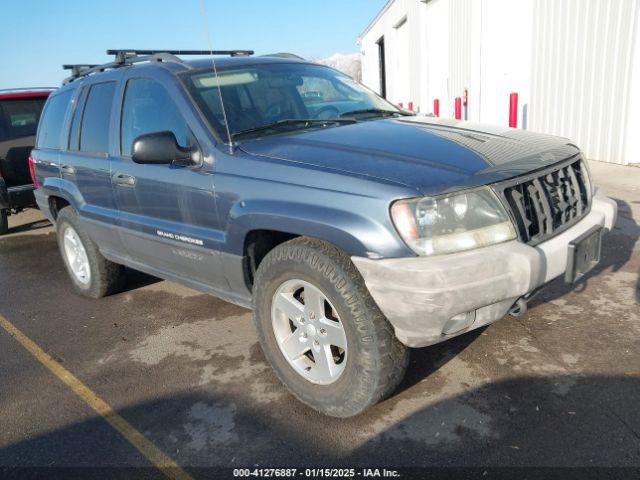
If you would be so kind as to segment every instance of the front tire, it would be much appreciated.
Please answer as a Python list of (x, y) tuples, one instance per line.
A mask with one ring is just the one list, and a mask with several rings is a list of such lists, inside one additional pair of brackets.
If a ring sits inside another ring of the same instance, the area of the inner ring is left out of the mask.
[(372, 299), (359, 273), (347, 255), (335, 247), (322, 241), (301, 237), (282, 244), (272, 250), (262, 261), (256, 273), (254, 285), (254, 317), (261, 345), (266, 357), (285, 386), (300, 400), (316, 410), (334, 417), (348, 417), (356, 415), (388, 396), (395, 390), (404, 376), (408, 362), (408, 349), (396, 339), (392, 327)]
[(76, 292), (83, 296), (96, 299), (118, 292), (122, 287), (124, 275), (124, 267), (109, 261), (103, 257), (98, 248), (85, 231), (73, 207), (65, 207), (59, 213), (56, 221), (57, 239), (61, 255)]
[(7, 210), (3, 209), (0, 209), (0, 236), (6, 234), (8, 231), (8, 215)]

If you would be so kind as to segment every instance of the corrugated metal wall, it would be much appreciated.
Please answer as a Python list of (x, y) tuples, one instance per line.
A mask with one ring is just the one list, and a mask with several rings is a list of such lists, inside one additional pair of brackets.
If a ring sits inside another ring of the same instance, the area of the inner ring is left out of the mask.
[[(392, 102), (414, 102), (422, 112), (430, 112), (435, 98), (439, 99), (441, 116), (453, 116), (453, 99), (469, 89), (469, 120), (507, 125), (509, 92), (518, 92), (520, 96), (519, 126), (535, 131), (568, 137), (576, 142), (590, 159), (622, 164), (640, 162), (640, 95), (633, 87), (640, 81), (640, 19), (640, 0), (429, 0), (396, 0), (391, 2), (362, 37), (362, 49), (365, 54), (363, 66), (365, 83), (377, 87), (377, 40), (384, 34), (388, 42), (388, 89)], [(408, 48), (405, 40), (402, 56), (409, 52), (409, 67), (401, 68), (402, 81), (397, 83), (392, 60), (398, 57), (395, 26), (404, 15), (410, 30)]]
[(450, 27), (449, 32), (449, 91), (452, 98), (462, 96), (464, 88), (469, 88), (471, 79), (471, 55), (472, 51), (471, 22), (471, 18), (472, 0), (451, 0), (449, 6)]
[(422, 88), (420, 75), (421, 71), (420, 61), (415, 60), (423, 57), (424, 53), (422, 49), (423, 45), (421, 40), (422, 29), (420, 23), (420, 8), (423, 4), (412, 1), (407, 4), (407, 15), (410, 32), (409, 54), (410, 64), (410, 90), (408, 94), (407, 102), (412, 101), (416, 104), (416, 109), (419, 105), (421, 88)]
[(534, 0), (534, 13), (531, 98), (529, 126), (531, 130), (569, 137), (581, 147), (589, 159), (625, 164), (625, 137), (632, 62), (632, 50), (637, 19), (638, 0)]
[(383, 36), (385, 45), (387, 98), (394, 103), (403, 103), (406, 107), (409, 102), (416, 102), (420, 91), (420, 72), (416, 60), (422, 56), (420, 39), (419, 6), (423, 4), (417, 0), (396, 0), (388, 2), (375, 23), (371, 25), (361, 39), (363, 56), (363, 82), (371, 88), (380, 93), (378, 42)]

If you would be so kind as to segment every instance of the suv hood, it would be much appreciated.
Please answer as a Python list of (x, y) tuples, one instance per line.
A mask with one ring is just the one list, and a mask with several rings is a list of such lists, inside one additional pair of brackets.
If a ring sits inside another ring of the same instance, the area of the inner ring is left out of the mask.
[(412, 188), (425, 195), (430, 195), (488, 184), (514, 177), (541, 168), (579, 153), (579, 149), (566, 139), (519, 130), (427, 117), (404, 117), (400, 118), (365, 121), (359, 123), (286, 135), (280, 135), (245, 141), (240, 144), (240, 149), (249, 154), (299, 163), (365, 177), (376, 178)]

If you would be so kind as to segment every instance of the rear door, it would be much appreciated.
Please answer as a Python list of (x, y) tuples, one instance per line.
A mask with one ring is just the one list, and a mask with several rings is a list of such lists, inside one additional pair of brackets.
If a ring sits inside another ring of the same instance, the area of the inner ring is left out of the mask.
[(133, 262), (189, 280), (225, 290), (229, 288), (220, 265), (219, 253), (215, 248), (219, 239), (212, 239), (217, 220), (213, 188), (212, 166), (206, 164), (194, 166), (136, 164), (131, 160), (132, 144), (139, 135), (167, 131), (172, 132), (181, 146), (200, 149), (189, 125), (190, 120), (182, 112), (189, 109), (179, 107), (186, 101), (175, 84), (168, 79), (163, 80), (137, 76), (133, 71), (124, 86), (120, 124), (120, 155), (112, 163), (112, 181), (121, 219), (123, 241)]
[(77, 96), (66, 147), (60, 156), (60, 171), (63, 188), (69, 191), (74, 198), (74, 203), (91, 237), (105, 253), (123, 254), (123, 247), (117, 230), (118, 222), (118, 213), (111, 186), (111, 144), (112, 117), (117, 81), (113, 80), (97, 81), (84, 85)]

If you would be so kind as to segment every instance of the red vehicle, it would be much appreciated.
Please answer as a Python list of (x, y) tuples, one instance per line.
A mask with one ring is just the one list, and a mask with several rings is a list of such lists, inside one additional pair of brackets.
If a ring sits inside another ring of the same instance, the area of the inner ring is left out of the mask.
[(0, 90), (0, 236), (8, 231), (8, 215), (19, 213), (26, 208), (35, 207), (36, 205), (33, 193), (34, 187), (34, 181), (31, 174), (32, 170), (29, 159), (31, 150), (35, 144), (35, 136), (38, 123), (46, 100), (53, 89), (47, 88)]

